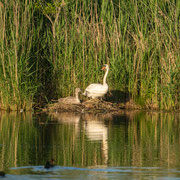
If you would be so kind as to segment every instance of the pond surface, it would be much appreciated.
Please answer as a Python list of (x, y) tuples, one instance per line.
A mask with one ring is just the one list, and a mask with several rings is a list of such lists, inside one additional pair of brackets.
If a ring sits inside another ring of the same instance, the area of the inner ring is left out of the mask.
[[(10, 113), (0, 112), (0, 171), (5, 171), (6, 175), (3, 179), (17, 179), (21, 180), (42, 179), (77, 179), (81, 180), (88, 179), (96, 179), (100, 180), (115, 179), (180, 179), (180, 114), (176, 113), (164, 113), (133, 111), (122, 111), (122, 113), (114, 114), (90, 114), (64, 113), (44, 114), (22, 113)], [(56, 165), (54, 168), (46, 169), (44, 167), (45, 163), (53, 157)]]

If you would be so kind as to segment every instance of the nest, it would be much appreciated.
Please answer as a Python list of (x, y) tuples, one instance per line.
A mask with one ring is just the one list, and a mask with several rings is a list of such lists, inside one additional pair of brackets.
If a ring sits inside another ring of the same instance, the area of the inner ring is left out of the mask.
[(125, 109), (125, 106), (121, 104), (109, 102), (107, 101), (96, 99), (92, 99), (83, 102), (79, 104), (69, 104), (59, 103), (59, 102), (47, 105), (47, 107), (43, 109), (45, 110), (43, 111), (50, 112), (84, 112), (113, 112), (118, 111), (122, 109)]

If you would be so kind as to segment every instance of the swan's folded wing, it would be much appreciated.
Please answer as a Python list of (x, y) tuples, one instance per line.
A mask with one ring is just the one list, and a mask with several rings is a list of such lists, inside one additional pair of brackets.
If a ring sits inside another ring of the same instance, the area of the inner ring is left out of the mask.
[(92, 92), (102, 92), (107, 91), (108, 87), (107, 85), (107, 87), (101, 84), (92, 84), (88, 86), (85, 91)]

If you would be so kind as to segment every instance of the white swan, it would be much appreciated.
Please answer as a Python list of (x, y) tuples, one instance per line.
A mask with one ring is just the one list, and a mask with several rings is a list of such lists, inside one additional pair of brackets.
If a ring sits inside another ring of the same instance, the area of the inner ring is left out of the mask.
[(90, 98), (94, 99), (98, 97), (103, 97), (108, 91), (108, 86), (106, 82), (107, 74), (108, 76), (109, 67), (106, 63), (102, 68), (102, 70), (106, 70), (106, 72), (103, 79), (103, 84), (90, 84), (85, 90), (83, 94), (84, 95), (88, 97), (92, 97)]
[(80, 104), (79, 96), (79, 92), (81, 92), (80, 88), (76, 88), (75, 91), (75, 97), (70, 96), (65, 98), (62, 98), (58, 99), (59, 104), (60, 103), (69, 104)]

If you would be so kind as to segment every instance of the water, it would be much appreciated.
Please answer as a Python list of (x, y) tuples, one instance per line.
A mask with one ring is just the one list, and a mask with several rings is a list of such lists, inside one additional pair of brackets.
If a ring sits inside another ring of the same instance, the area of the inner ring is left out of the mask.
[[(25, 179), (25, 180), (40, 179), (95, 179), (101, 180), (114, 179), (180, 179), (180, 114), (176, 113), (164, 113), (133, 111), (122, 111), (121, 113), (115, 114), (88, 114), (66, 113), (43, 114), (23, 113), (10, 113), (0, 112), (0, 169), (6, 172), (4, 179)], [(55, 158), (56, 167), (47, 169), (44, 168), (45, 163), (52, 158)]]

